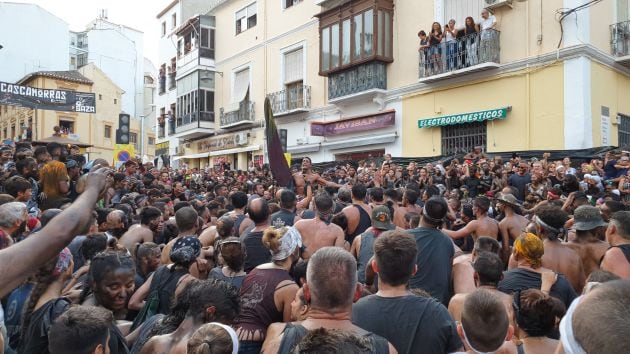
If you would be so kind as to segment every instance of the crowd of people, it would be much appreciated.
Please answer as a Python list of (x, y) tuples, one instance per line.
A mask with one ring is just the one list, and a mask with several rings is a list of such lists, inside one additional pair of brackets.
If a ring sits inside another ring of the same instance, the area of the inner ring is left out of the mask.
[(630, 346), (627, 330), (630, 325), (630, 153), (619, 149), (585, 161), (552, 158), (547, 152), (538, 158), (488, 156), (479, 146), (463, 157), (424, 164), (396, 162), (389, 154), (380, 160), (352, 162), (317, 172), (308, 156), (292, 169), (293, 186), (277, 186), (267, 166), (239, 170), (160, 167), (130, 159), (117, 169), (101, 158), (88, 162), (78, 149), (55, 143), (37, 147), (21, 142), (0, 147), (0, 328), (0, 353), (205, 353), (587, 353), (591, 354), (623, 352)]
[(481, 18), (477, 23), (472, 16), (466, 17), (463, 26), (458, 27), (455, 19), (451, 19), (443, 26), (438, 22), (433, 22), (429, 31), (422, 30), (418, 32), (419, 44), (419, 51), (421, 55), (421, 77), (425, 77), (468, 67), (487, 62), (499, 62), (497, 19), (488, 9), (482, 9)]

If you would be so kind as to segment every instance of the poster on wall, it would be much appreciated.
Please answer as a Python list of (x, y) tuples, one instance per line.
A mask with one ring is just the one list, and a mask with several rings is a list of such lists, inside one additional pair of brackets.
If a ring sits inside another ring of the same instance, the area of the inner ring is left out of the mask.
[(253, 159), (254, 161), (254, 165), (257, 167), (262, 168), (263, 166), (263, 155), (255, 155)]
[(35, 109), (51, 110), (68, 112), (89, 113), (96, 113), (95, 106), (95, 93), (90, 93), (73, 91), (50, 89), (45, 89), (8, 83), (4, 82), (0, 82), (0, 104), (16, 106)]

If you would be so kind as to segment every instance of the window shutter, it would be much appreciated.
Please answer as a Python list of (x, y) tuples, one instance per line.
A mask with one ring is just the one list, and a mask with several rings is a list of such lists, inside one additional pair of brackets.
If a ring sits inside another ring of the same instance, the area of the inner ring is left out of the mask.
[(284, 80), (285, 84), (291, 83), (303, 80), (303, 47), (285, 54), (284, 69)]
[(232, 102), (235, 103), (241, 102), (244, 99), (249, 87), (249, 68), (244, 70), (240, 71), (235, 74), (234, 87), (234, 95), (232, 98)]

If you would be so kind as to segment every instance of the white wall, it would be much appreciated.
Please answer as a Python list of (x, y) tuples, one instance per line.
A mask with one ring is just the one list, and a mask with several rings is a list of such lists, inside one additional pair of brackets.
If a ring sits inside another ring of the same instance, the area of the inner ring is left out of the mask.
[(29, 4), (7, 3), (0, 2), (0, 43), (4, 48), (0, 50), (0, 81), (15, 82), (31, 72), (40, 71), (64, 71), (69, 69), (69, 28), (67, 23), (37, 5)]
[(144, 114), (144, 72), (144, 56), (143, 49), (144, 45), (143, 32), (102, 20), (94, 20), (88, 26), (88, 62), (93, 62), (100, 68), (120, 87), (125, 91), (122, 98), (122, 110), (137, 118)]

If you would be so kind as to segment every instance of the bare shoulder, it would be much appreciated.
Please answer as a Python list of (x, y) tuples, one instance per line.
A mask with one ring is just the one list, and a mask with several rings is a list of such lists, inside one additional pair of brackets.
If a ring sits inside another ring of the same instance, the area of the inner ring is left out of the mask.
[(286, 326), (286, 323), (272, 323), (268, 328), (266, 333), (266, 337), (262, 348), (261, 353), (270, 354), (274, 354), (278, 352), (282, 338), (282, 334)]

